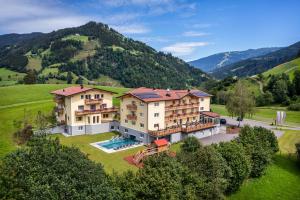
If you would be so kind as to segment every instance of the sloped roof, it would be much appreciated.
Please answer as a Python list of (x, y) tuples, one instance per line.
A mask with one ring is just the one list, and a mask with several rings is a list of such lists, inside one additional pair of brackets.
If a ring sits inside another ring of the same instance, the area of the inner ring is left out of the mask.
[(92, 88), (80, 86), (70, 86), (72, 87), (68, 87), (63, 89), (56, 90), (51, 92), (51, 94), (54, 94), (64, 96), (70, 96), (80, 93), (88, 91), (96, 89), (95, 90), (103, 91), (111, 93), (115, 93), (113, 92), (97, 88)]
[(172, 90), (158, 89), (154, 89), (150, 88), (140, 87), (141, 88), (134, 89), (119, 97), (121, 97), (127, 95), (131, 95), (145, 102), (161, 101), (170, 100), (177, 100), (183, 98), (183, 97), (188, 95), (192, 95), (199, 98), (202, 97), (208, 97), (212, 95), (206, 93), (199, 90)]
[(216, 118), (220, 117), (221, 116), (217, 113), (206, 111), (200, 113), (209, 117)]
[(158, 147), (164, 146), (168, 145), (168, 141), (167, 140), (163, 138), (164, 139), (159, 139), (154, 141), (154, 144)]

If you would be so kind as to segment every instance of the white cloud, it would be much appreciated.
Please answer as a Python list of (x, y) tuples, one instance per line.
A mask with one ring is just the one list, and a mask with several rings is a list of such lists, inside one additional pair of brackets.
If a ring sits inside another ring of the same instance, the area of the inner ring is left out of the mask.
[(140, 34), (147, 33), (151, 30), (143, 25), (139, 24), (126, 24), (124, 25), (112, 25), (111, 27), (124, 34)]
[(190, 31), (186, 31), (188, 32), (184, 32), (183, 35), (183, 36), (190, 37), (198, 37), (210, 35), (208, 33), (202, 32)]
[(195, 23), (197, 24), (193, 24), (192, 27), (195, 28), (208, 28), (212, 26), (212, 24), (206, 23)]
[(180, 43), (176, 43), (172, 45), (168, 46), (162, 48), (162, 52), (163, 51), (171, 53), (176, 56), (185, 56), (191, 54), (197, 47), (201, 47), (209, 45), (209, 43), (207, 42), (184, 42)]

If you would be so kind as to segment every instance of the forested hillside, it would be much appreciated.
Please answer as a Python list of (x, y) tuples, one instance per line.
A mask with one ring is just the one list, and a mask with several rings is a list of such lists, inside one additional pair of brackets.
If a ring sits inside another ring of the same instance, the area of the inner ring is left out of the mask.
[[(24, 35), (13, 34), (0, 36), (0, 45), (2, 45), (0, 52), (0, 67), (5, 67), (18, 72), (27, 72), (32, 69), (31, 75), (36, 74), (38, 83), (49, 82), (52, 80), (58, 81), (66, 81), (70, 83), (79, 83), (90, 80), (96, 81), (104, 77), (108, 77), (112, 80), (116, 80), (126, 87), (136, 87), (141, 86), (169, 88), (186, 88), (200, 85), (204, 81), (210, 78), (200, 70), (190, 66), (182, 60), (165, 53), (159, 52), (143, 43), (127, 38), (104, 24), (94, 22), (90, 22), (82, 26), (63, 29), (46, 34), (36, 33)], [(4, 42), (5, 40), (10, 42)]]
[(248, 59), (229, 65), (219, 68), (213, 71), (212, 76), (213, 76), (220, 79), (230, 76), (237, 76), (241, 77), (250, 76), (257, 74), (262, 73), (276, 66), (281, 64), (292, 60), (300, 56), (300, 42), (297, 42), (297, 43), (281, 49), (277, 51), (261, 56), (256, 57)]

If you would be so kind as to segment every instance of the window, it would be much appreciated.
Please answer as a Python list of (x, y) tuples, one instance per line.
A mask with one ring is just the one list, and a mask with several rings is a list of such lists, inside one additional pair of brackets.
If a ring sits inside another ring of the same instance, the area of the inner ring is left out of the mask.
[(195, 118), (197, 117), (193, 117), (193, 120), (197, 119)]
[(104, 94), (101, 94), (101, 98), (104, 98)]
[(84, 99), (84, 95), (81, 95), (81, 99)]
[(144, 127), (144, 124), (142, 123), (140, 123), (140, 127)]
[(204, 110), (204, 107), (200, 107), (200, 110)]
[(82, 117), (76, 117), (76, 121), (82, 121)]
[(115, 129), (114, 126), (109, 127), (112, 129), (110, 130), (114, 130)]
[(173, 123), (176, 123), (177, 121), (178, 120), (173, 120)]
[(154, 124), (154, 128), (159, 128), (159, 124)]
[(99, 94), (95, 94), (94, 97), (95, 99), (99, 99), (100, 97), (100, 95)]
[(131, 101), (133, 102), (131, 103), (135, 105), (135, 101)]
[(140, 138), (144, 138), (144, 134), (140, 133)]
[(201, 101), (204, 101), (204, 98), (201, 98)]
[(107, 104), (102, 104), (102, 106), (101, 104), (102, 108), (106, 108), (107, 106)]
[(83, 111), (84, 110), (84, 106), (83, 105), (79, 105), (78, 108), (79, 111)]
[(128, 133), (128, 129), (125, 129), (124, 132), (127, 133)]
[(129, 120), (125, 119), (125, 123), (128, 123), (128, 121)]
[(85, 95), (86, 100), (87, 99), (91, 99), (91, 95)]
[(142, 102), (140, 102), (140, 106), (144, 106), (144, 103)]
[(83, 130), (83, 126), (79, 126), (78, 129), (79, 130)]
[(103, 118), (108, 118), (109, 116), (109, 114), (103, 114)]
[(91, 105), (90, 106), (91, 111), (92, 110), (96, 110), (96, 106), (97, 105), (93, 104)]
[(88, 115), (88, 122), (90, 125), (90, 117)]
[(155, 102), (154, 105), (155, 106), (159, 106), (159, 102)]
[(140, 113), (140, 116), (143, 117), (143, 113)]
[(154, 113), (154, 117), (159, 117), (159, 113)]
[(132, 121), (132, 125), (135, 125), (137, 123), (134, 121)]
[(96, 122), (96, 118), (97, 117), (93, 116), (93, 121), (94, 125)]
[(99, 123), (99, 116), (97, 116), (97, 123)]

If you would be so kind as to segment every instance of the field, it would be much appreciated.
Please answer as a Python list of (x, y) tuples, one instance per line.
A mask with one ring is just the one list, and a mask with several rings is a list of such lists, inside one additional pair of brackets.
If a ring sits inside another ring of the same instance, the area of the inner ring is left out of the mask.
[(280, 74), (284, 73), (288, 74), (291, 79), (293, 79), (294, 73), (294, 71), (299, 70), (300, 70), (300, 58), (298, 58), (296, 59), (291, 61), (277, 66), (263, 73), (263, 75), (267, 77), (267, 76), (272, 75)]
[(74, 40), (78, 41), (87, 42), (88, 40), (88, 36), (80, 35), (69, 35), (61, 39), (64, 40)]
[[(249, 117), (249, 116), (245, 118), (269, 122), (274, 122), (274, 120), (276, 117), (276, 111), (285, 111), (287, 115), (286, 122), (286, 124), (294, 126), (300, 126), (300, 112), (294, 111), (289, 111), (285, 108), (287, 107), (258, 107), (256, 108), (256, 112), (253, 116)], [(224, 105), (218, 105), (214, 104), (210, 106), (213, 112), (216, 112), (222, 115), (229, 116), (229, 115)]]
[(28, 63), (26, 67), (28, 69), (30, 69), (38, 71), (43, 67), (41, 66), (42, 60), (40, 56), (35, 56), (29, 55), (31, 56), (27, 56), (28, 60)]
[(276, 155), (275, 154), (274, 163), (269, 166), (267, 170), (265, 175), (258, 179), (253, 179), (246, 181), (239, 191), (235, 194), (229, 197), (228, 199), (233, 200), (247, 199), (256, 200), (262, 199), (267, 200), (279, 200), (283, 199), (288, 200), (299, 199), (300, 195), (300, 175), (299, 164), (295, 160), (294, 156), (289, 156), (286, 154), (290, 153), (295, 152), (295, 143), (300, 141), (300, 131), (286, 131), (284, 135), (279, 139), (280, 150), (281, 152)]
[(15, 72), (5, 68), (0, 68), (0, 78), (1, 78), (0, 82), (0, 86), (7, 86), (16, 84), (19, 80), (22, 80), (25, 75), (25, 73), (23, 73)]

